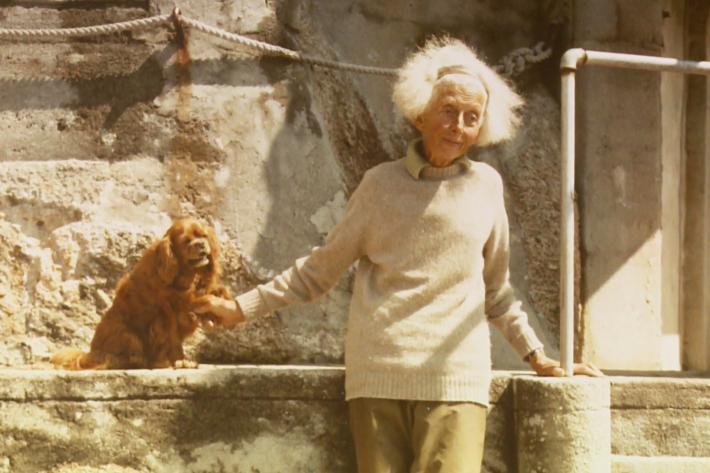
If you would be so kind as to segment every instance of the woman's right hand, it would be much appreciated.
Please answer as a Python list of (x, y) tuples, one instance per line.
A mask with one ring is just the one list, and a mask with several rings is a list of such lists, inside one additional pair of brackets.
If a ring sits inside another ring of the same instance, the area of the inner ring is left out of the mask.
[(226, 299), (212, 295), (206, 295), (199, 298), (196, 302), (192, 310), (196, 314), (201, 318), (210, 321), (216, 326), (229, 327), (245, 322), (246, 320), (242, 311), (238, 304), (235, 300)]
[[(542, 349), (538, 349), (533, 354), (529, 362), (534, 371), (540, 376), (546, 376), (561, 377), (565, 376), (565, 371), (560, 367), (560, 362), (551, 358), (547, 357)], [(604, 377), (604, 373), (591, 363), (573, 363), (573, 375), (584, 375), (592, 377)]]

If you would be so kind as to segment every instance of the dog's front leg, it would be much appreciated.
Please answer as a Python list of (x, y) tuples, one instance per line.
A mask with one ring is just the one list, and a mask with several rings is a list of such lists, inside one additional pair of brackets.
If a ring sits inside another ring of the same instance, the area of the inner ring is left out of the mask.
[(177, 337), (177, 324), (171, 311), (164, 311), (160, 316), (154, 320), (149, 329), (149, 341), (148, 345), (150, 350), (150, 368), (164, 368), (173, 367), (179, 356), (175, 351), (174, 341)]

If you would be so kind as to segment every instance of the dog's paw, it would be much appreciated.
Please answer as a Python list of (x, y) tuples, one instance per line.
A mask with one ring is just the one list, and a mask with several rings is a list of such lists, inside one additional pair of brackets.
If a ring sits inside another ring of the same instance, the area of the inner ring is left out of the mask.
[(189, 314), (194, 323), (195, 323), (201, 328), (206, 331), (210, 331), (215, 329), (218, 327), (219, 323), (218, 319), (210, 313), (197, 314), (191, 311)]
[(199, 363), (195, 361), (183, 359), (181, 360), (176, 360), (174, 364), (174, 368), (177, 369), (192, 369), (197, 368), (199, 367)]
[(150, 366), (151, 369), (160, 369), (171, 368), (173, 365), (169, 360), (165, 359), (163, 360), (157, 360), (152, 362)]

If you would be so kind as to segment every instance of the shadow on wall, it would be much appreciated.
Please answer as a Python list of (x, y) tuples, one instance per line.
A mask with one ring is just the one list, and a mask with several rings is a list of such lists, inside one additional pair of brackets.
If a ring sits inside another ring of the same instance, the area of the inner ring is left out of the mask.
[[(268, 152), (263, 158), (263, 182), (267, 194), (247, 197), (268, 200), (262, 223), (258, 223), (258, 236), (250, 255), (255, 263), (272, 271), (279, 272), (291, 266), (296, 259), (307, 254), (312, 246), (321, 244), (324, 236), (311, 220), (312, 216), (339, 192), (349, 195), (358, 184), (365, 170), (387, 159), (371, 116), (349, 74), (345, 72), (308, 66), (277, 58), (263, 57), (257, 61), (269, 85), (274, 85), (275, 91), (264, 96), (264, 101), (278, 102), (279, 129), (269, 130)], [(277, 338), (278, 349), (265, 353), (271, 362), (342, 362), (342, 339), (346, 324), (347, 304), (323, 302), (330, 296), (325, 296), (318, 303), (298, 306), (287, 310), (284, 317), (278, 316), (259, 321), (266, 329), (276, 333), (265, 338)], [(205, 67), (204, 74), (193, 71), (193, 77), (203, 78), (208, 75), (221, 84), (242, 85), (227, 81)], [(235, 63), (218, 66), (227, 78), (239, 77)], [(282, 31), (283, 37), (274, 42), (294, 49), (291, 39)], [(258, 103), (266, 116), (273, 104)], [(336, 290), (343, 291), (348, 282), (344, 279)], [(234, 216), (224, 215), (226, 221), (232, 220)], [(283, 9), (279, 9), (276, 15), (285, 15)], [(289, 23), (281, 17), (282, 24)]]
[[(353, 442), (348, 420), (347, 404), (343, 399), (343, 378), (329, 376), (289, 374), (287, 368), (282, 375), (275, 376), (264, 370), (263, 378), (252, 377), (247, 385), (244, 378), (236, 376), (226, 381), (218, 370), (204, 370), (202, 380), (188, 399), (166, 401), (163, 406), (166, 415), (161, 416), (163, 427), (158, 429), (174, 448), (160, 452), (174, 466), (183, 465), (186, 471), (198, 466), (203, 469), (219, 464), (226, 472), (233, 469), (272, 472), (282, 471), (303, 472), (354, 473), (356, 466)], [(516, 442), (512, 382), (496, 380), (491, 387), (491, 402), (487, 420), (484, 451), (484, 471), (517, 471)], [(132, 427), (134, 431), (157, 425), (146, 422), (144, 426)], [(137, 436), (150, 439), (150, 433)]]
[[(133, 154), (163, 155), (165, 148), (163, 142), (153, 143), (157, 131), (146, 125), (140, 114), (142, 108), (149, 107), (155, 99), (182, 85), (179, 80), (184, 66), (171, 62), (179, 48), (171, 44), (149, 55), (137, 69), (122, 75), (113, 74), (82, 79), (61, 79), (45, 78), (16, 80), (4, 78), (0, 79), (0, 111), (12, 111), (64, 109), (77, 111), (79, 124), (57, 123), (60, 130), (70, 127), (80, 127), (88, 133), (106, 131), (115, 133), (117, 142), (114, 147), (115, 152), (107, 158), (118, 160), (129, 158)], [(227, 85), (237, 87), (267, 84), (251, 82), (252, 74), (238, 74), (240, 68), (253, 67), (255, 59), (221, 58), (212, 60), (194, 60), (190, 61), (191, 84), (204, 85)], [(193, 158), (202, 161), (221, 161), (224, 153), (210, 145), (206, 137), (194, 137), (193, 142), (201, 141), (204, 148), (202, 152), (193, 153)], [(196, 126), (188, 130), (193, 135), (199, 131)], [(68, 88), (72, 93), (64, 93)]]
[[(318, 232), (307, 218), (318, 208), (317, 196), (323, 183), (313, 178), (329, 167), (332, 157), (328, 155), (317, 155), (319, 148), (315, 148), (317, 142), (327, 139), (320, 122), (313, 111), (314, 104), (308, 85), (308, 75), (301, 69), (305, 66), (295, 65), (291, 68), (285, 60), (262, 59), (259, 63), (270, 84), (286, 82), (285, 121), (274, 134), (264, 164), (264, 179), (267, 186), (270, 206), (260, 233), (260, 238), (254, 250), (253, 256), (257, 262), (272, 264), (286, 261), (287, 266), (275, 269), (279, 271), (287, 268), (295, 259), (306, 254), (312, 245), (320, 244)], [(296, 249), (288, 240), (299, 242), (301, 247)]]
[[(143, 102), (150, 102), (163, 92), (164, 83), (162, 76), (167, 63), (177, 50), (176, 46), (171, 44), (152, 54), (137, 69), (123, 75), (110, 75), (94, 77), (87, 79), (55, 79), (44, 77), (16, 80), (4, 78), (0, 80), (0, 111), (10, 111), (62, 108), (90, 108), (102, 105), (110, 105), (110, 111), (103, 120), (102, 128), (111, 128), (122, 114), (131, 106)], [(72, 87), (76, 92), (76, 96), (68, 96), (54, 93), (67, 86)]]

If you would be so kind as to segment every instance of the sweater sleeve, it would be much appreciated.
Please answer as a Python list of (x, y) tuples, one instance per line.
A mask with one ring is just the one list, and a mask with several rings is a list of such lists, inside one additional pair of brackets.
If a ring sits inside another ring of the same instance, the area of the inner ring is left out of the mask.
[(521, 307), (521, 303), (516, 297), (509, 280), (509, 258), (510, 254), (509, 241), (509, 226), (503, 198), (502, 183), (498, 175), (500, 194), (495, 212), (495, 221), (488, 239), (484, 247), (484, 268), (483, 275), (486, 288), (485, 301), (485, 310), (489, 321), (499, 330), (520, 356), (524, 357), (533, 350), (543, 346), (528, 322), (527, 316)]
[(296, 260), (294, 265), (267, 282), (235, 298), (247, 320), (253, 319), (292, 304), (310, 302), (321, 296), (334, 286), (345, 271), (364, 254), (365, 231), (368, 213), (366, 209), (367, 203), (372, 198), (367, 191), (367, 173), (351, 197), (342, 218), (328, 234), (323, 245), (314, 247), (309, 254)]

